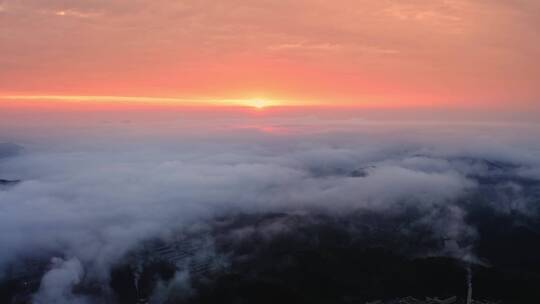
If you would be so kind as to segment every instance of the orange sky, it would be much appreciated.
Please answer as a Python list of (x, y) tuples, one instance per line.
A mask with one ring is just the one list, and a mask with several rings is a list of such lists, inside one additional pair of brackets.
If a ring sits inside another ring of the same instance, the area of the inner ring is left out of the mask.
[(287, 1), (265, 0), (187, 0), (183, 1), (163, 0), (0, 0), (0, 96), (116, 96), (172, 98), (181, 102), (250, 104), (253, 99), (262, 98), (270, 105), (303, 105), (310, 104), (360, 106), (474, 106), (496, 108), (538, 108), (540, 101), (540, 1), (534, 0), (370, 0), (301, 0)]

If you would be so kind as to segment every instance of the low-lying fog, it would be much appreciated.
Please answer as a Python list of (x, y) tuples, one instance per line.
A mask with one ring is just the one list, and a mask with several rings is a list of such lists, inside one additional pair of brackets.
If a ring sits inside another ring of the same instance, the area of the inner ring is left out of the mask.
[[(367, 212), (397, 216), (414, 208), (417, 212), (412, 224), (426, 226), (433, 237), (446, 239), (440, 248), (422, 251), (422, 254), (448, 256), (476, 263), (489, 263), (473, 249), (478, 229), (466, 222), (468, 197), (482, 190), (480, 182), (504, 176), (512, 176), (492, 185), (502, 193), (490, 201), (494, 210), (503, 213), (516, 212), (523, 216), (537, 217), (539, 196), (525, 188), (519, 181), (540, 182), (540, 126), (533, 123), (484, 123), (380, 120), (363, 118), (290, 115), (283, 117), (251, 113), (224, 116), (196, 113), (165, 113), (155, 119), (146, 119), (144, 113), (99, 115), (95, 113), (87, 117), (81, 112), (61, 114), (37, 114), (30, 120), (4, 121), (0, 134), (0, 179), (7, 182), (0, 189), (0, 278), (7, 278), (19, 260), (42, 256), (52, 261), (32, 299), (37, 303), (59, 303), (91, 300), (72, 293), (72, 287), (84, 280), (108, 282), (111, 268), (145, 241), (170, 238), (180, 231), (204, 230), (214, 219), (241, 214), (283, 213), (288, 214), (325, 214), (331, 217)], [(284, 224), (271, 229), (274, 234), (288, 227)]]

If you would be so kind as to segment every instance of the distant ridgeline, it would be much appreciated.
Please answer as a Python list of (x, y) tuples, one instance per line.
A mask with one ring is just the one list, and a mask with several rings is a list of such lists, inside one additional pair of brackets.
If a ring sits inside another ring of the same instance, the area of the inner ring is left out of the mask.
[(4, 187), (13, 186), (21, 182), (19, 181), (21, 180), (12, 180), (0, 179), (0, 187)]
[(0, 179), (0, 185), (4, 185), (8, 186), (10, 185), (14, 185), (20, 182), (20, 180), (10, 180)]
[[(4, 158), (12, 157), (17, 155), (21, 152), (23, 151), (23, 147), (20, 146), (12, 143), (0, 143), (0, 160)], [(21, 180), (11, 179), (6, 179), (6, 178), (2, 176), (2, 172), (0, 170), (0, 190), (7, 187), (17, 185), (20, 181)]]

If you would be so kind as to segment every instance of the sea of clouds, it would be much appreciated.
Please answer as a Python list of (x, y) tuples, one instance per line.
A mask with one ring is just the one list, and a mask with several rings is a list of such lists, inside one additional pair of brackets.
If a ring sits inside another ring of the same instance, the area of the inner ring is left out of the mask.
[[(169, 237), (179, 231), (203, 225), (214, 218), (242, 213), (252, 214), (272, 212), (317, 212), (337, 217), (366, 210), (389, 214), (399, 214), (411, 206), (422, 211), (418, 223), (429, 223), (433, 234), (451, 240), (439, 254), (474, 260), (474, 252), (460, 240), (474, 240), (476, 231), (465, 222), (466, 211), (457, 202), (479, 188), (478, 182), (470, 176), (489, 176), (497, 173), (485, 163), (495, 162), (510, 166), (516, 176), (540, 181), (540, 140), (536, 136), (540, 128), (535, 123), (480, 123), (390, 122), (353, 119), (239, 117), (221, 118), (207, 116), (199, 119), (185, 117), (152, 121), (123, 118), (92, 119), (63, 124), (59, 121), (13, 125), (0, 133), (0, 179), (22, 181), (0, 190), (0, 271), (3, 277), (11, 265), (26, 257), (43, 256), (52, 258), (49, 271), (43, 276), (39, 290), (34, 297), (36, 303), (69, 303), (87, 301), (70, 293), (71, 288), (85, 278), (107, 281), (112, 267), (145, 240)], [(521, 213), (532, 212), (529, 198), (522, 196), (512, 202)], [(519, 185), (509, 185), (512, 191), (519, 192)], [(494, 206), (504, 212), (505, 206)]]

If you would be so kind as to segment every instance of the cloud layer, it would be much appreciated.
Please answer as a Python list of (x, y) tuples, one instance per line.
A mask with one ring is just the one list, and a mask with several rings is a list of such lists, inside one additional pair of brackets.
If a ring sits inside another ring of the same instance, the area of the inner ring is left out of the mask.
[[(456, 126), (451, 130), (443, 126), (371, 124), (361, 121), (353, 127), (346, 122), (348, 131), (336, 130), (335, 122), (328, 121), (329, 128), (325, 130), (321, 122), (316, 132), (269, 133), (256, 128), (226, 128), (212, 135), (171, 132), (169, 128), (153, 129), (137, 126), (138, 134), (127, 133), (125, 123), (112, 126), (105, 124), (108, 133), (101, 133), (99, 125), (91, 125), (91, 137), (85, 128), (63, 133), (56, 130), (58, 137), (27, 133), (18, 140), (27, 143), (22, 151), (11, 144), (1, 144), (0, 177), (23, 181), (0, 192), (0, 268), (6, 276), (20, 258), (56, 257), (50, 271), (43, 277), (40, 290), (34, 297), (46, 304), (52, 296), (67, 303), (72, 295), (68, 291), (84, 277), (107, 281), (112, 267), (144, 241), (169, 238), (182, 230), (207, 225), (215, 218), (234, 214), (295, 213), (320, 213), (338, 217), (353, 213), (372, 212), (396, 218), (413, 209), (418, 213), (413, 226), (426, 227), (435, 238), (446, 239), (445, 245), (434, 253), (466, 259), (475, 259), (470, 242), (476, 235), (475, 229), (467, 224), (463, 201), (472, 194), (481, 191), (478, 177), (491, 178), (507, 174), (532, 181), (539, 180), (540, 159), (538, 155), (539, 142), (526, 134), (514, 136), (522, 126), (503, 129), (498, 125)], [(518, 211), (524, 214), (533, 212), (527, 195), (518, 184), (507, 180), (500, 190), (512, 196), (510, 207), (502, 200), (493, 200), (494, 207), (501, 212)], [(186, 130), (185, 122), (168, 122), (179, 130)], [(277, 120), (271, 124), (275, 127), (284, 122)], [(310, 125), (310, 120), (296, 123)], [(296, 125), (293, 130), (306, 130)]]

